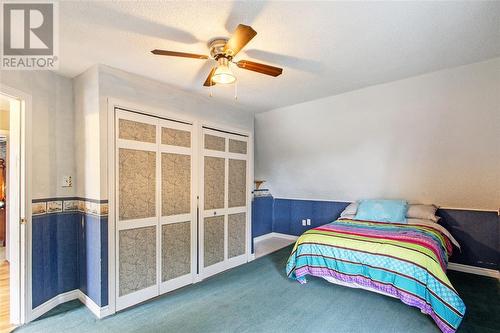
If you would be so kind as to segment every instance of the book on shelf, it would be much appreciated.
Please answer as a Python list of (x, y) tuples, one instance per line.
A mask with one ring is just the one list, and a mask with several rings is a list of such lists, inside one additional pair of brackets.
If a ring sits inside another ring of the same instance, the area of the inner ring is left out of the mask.
[(271, 196), (269, 189), (256, 189), (253, 191), (254, 197), (266, 197)]

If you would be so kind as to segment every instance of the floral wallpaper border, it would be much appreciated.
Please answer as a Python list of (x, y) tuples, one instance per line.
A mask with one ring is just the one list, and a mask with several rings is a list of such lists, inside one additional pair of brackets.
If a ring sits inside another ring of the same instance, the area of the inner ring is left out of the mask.
[(72, 197), (70, 198), (56, 198), (38, 199), (32, 200), (32, 215), (35, 216), (47, 214), (67, 212), (78, 212), (100, 216), (108, 216), (108, 200), (96, 200), (85, 198), (78, 198)]

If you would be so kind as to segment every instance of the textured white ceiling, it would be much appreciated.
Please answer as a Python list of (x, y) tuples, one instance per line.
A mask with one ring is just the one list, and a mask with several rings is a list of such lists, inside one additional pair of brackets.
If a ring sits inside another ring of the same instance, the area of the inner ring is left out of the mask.
[(229, 36), (238, 23), (250, 25), (259, 33), (235, 59), (246, 59), (283, 67), (285, 72), (279, 77), (275, 78), (235, 68), (238, 79), (238, 101), (233, 100), (233, 87), (214, 87), (214, 99), (221, 99), (250, 111), (259, 112), (445, 68), (480, 61), (500, 55), (500, 1), (486, 2), (259, 2), (76, 2), (60, 2), (60, 73), (71, 77), (79, 74), (97, 62), (159, 80), (196, 93), (208, 95), (208, 88), (201, 87), (211, 67), (210, 61), (156, 56), (149, 53), (154, 48), (197, 53), (208, 53), (206, 43), (215, 37)]

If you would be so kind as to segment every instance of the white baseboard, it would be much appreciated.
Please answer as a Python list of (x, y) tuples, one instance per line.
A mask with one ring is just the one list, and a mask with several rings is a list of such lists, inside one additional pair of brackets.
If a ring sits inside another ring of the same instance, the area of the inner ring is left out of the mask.
[(74, 300), (79, 298), (79, 290), (72, 290), (58, 295), (38, 306), (31, 311), (30, 321), (34, 320), (61, 304), (69, 301)]
[(89, 297), (80, 290), (77, 290), (78, 296), (78, 298), (82, 304), (84, 304), (96, 317), (100, 319), (111, 314), (108, 310), (108, 306), (101, 307), (98, 305)]
[(497, 270), (490, 269), (472, 266), (450, 262), (448, 265), (448, 269), (462, 272), (480, 275), (490, 277), (496, 278), (500, 280), (500, 272)]
[(279, 238), (295, 241), (298, 239), (298, 236), (290, 235), (281, 233), (273, 232), (272, 232), (267, 234), (259, 236), (254, 238), (254, 243), (257, 242), (274, 237)]
[(108, 306), (103, 307), (99, 307), (91, 298), (86, 295), (79, 289), (75, 289), (56, 296), (35, 308), (31, 311), (30, 321), (33, 321), (57, 306), (66, 302), (78, 299), (81, 303), (85, 305), (97, 318), (102, 318), (111, 314), (108, 310)]

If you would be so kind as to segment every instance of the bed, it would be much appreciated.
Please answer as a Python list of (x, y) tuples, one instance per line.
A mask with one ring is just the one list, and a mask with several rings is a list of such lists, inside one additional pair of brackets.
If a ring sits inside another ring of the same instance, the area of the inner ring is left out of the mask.
[(460, 324), (465, 312), (465, 305), (446, 275), (448, 256), (452, 254), (453, 244), (459, 246), (446, 229), (439, 224), (421, 220), (401, 223), (373, 221), (342, 217), (333, 222), (307, 231), (298, 238), (287, 263), (286, 270), (287, 276), (301, 283), (306, 283), (306, 275), (320, 277), (337, 284), (369, 290), (400, 299), (405, 304), (419, 308), (421, 312), (430, 315), (442, 332), (448, 333), (455, 332)]

